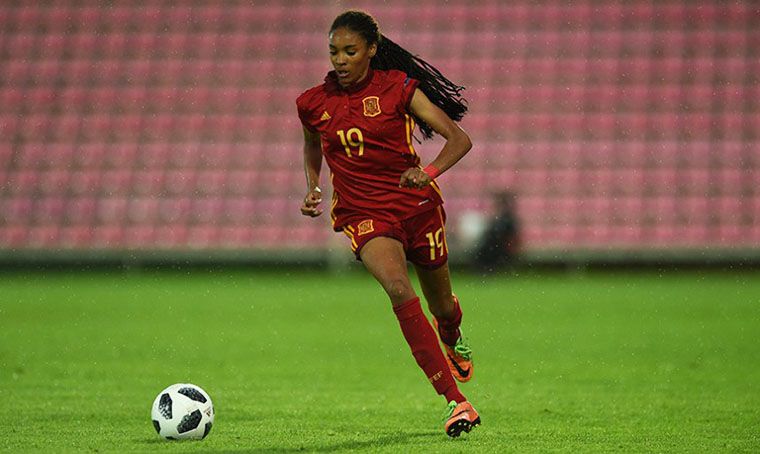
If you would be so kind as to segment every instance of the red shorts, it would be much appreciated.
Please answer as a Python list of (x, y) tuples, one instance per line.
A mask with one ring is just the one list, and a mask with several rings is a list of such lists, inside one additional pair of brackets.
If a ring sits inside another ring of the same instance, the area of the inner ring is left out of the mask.
[(445, 264), (448, 257), (448, 248), (445, 233), (445, 225), (446, 215), (443, 207), (439, 205), (434, 209), (426, 211), (408, 219), (401, 221), (391, 222), (370, 218), (355, 220), (343, 227), (343, 231), (351, 241), (351, 247), (358, 260), (360, 260), (360, 250), (368, 241), (376, 237), (388, 237), (393, 238), (401, 242), (406, 253), (408, 260), (414, 264), (429, 269), (435, 269)]

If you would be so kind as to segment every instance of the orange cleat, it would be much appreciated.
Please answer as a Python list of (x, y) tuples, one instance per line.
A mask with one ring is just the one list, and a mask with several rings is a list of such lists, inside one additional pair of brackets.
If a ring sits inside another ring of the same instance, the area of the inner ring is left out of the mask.
[(481, 420), (477, 412), (468, 401), (462, 402), (458, 404), (452, 400), (448, 405), (446, 420), (444, 426), (446, 434), (453, 438), (458, 437), (463, 431), (469, 433), (472, 429), (480, 424)]
[[(472, 351), (463, 336), (461, 334), (456, 343), (453, 347), (442, 342), (445, 352), (445, 356), (451, 373), (457, 381), (464, 383), (472, 379), (473, 375), (473, 370)], [(438, 325), (437, 320), (433, 317), (435, 327), (438, 331)]]

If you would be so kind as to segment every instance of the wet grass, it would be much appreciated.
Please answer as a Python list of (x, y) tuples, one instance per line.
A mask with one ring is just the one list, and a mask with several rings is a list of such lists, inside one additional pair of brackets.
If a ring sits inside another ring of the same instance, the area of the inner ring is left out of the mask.
[[(386, 300), (375, 283), (362, 272), (337, 275), (302, 272), (194, 271), (190, 272), (74, 273), (8, 273), (0, 275), (0, 415), (0, 449), (62, 451), (202, 451), (290, 452), (375, 451), (395, 452), (658, 451), (760, 451), (760, 274), (710, 272), (546, 274), (487, 278), (455, 274), (455, 287), (465, 310), (464, 327), (476, 352), (476, 378), (461, 387), (482, 414), (483, 425), (470, 434), (451, 441), (443, 434), (440, 420), (444, 406), (415, 365)], [(210, 436), (202, 442), (165, 442), (158, 439), (150, 423), (150, 403), (161, 389), (174, 382), (195, 382), (211, 394), (218, 415)]]

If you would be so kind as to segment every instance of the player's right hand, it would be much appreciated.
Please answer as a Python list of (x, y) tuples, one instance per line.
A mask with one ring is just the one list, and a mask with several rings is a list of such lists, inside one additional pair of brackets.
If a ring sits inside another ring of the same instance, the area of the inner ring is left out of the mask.
[(322, 195), (321, 191), (318, 187), (308, 192), (308, 193), (304, 199), (303, 205), (300, 208), (302, 214), (306, 216), (316, 217), (322, 214), (323, 210), (319, 208), (319, 205), (322, 201)]

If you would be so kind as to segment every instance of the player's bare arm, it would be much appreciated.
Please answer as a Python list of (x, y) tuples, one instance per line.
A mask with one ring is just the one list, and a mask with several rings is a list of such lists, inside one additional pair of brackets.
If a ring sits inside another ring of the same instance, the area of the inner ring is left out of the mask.
[(302, 214), (306, 216), (315, 217), (321, 215), (323, 211), (319, 206), (322, 200), (322, 194), (319, 185), (319, 180), (322, 161), (321, 144), (319, 134), (310, 131), (306, 128), (303, 128), (304, 140), (304, 146), (303, 150), (304, 158), (304, 166), (307, 185), (307, 194), (300, 209)]
[(408, 169), (400, 177), (400, 187), (421, 188), (429, 184), (433, 178), (451, 167), (463, 157), (472, 147), (471, 140), (465, 131), (442, 110), (431, 102), (421, 90), (416, 89), (410, 104), (410, 112), (431, 126), (434, 131), (446, 139), (446, 143), (439, 154), (429, 165), (428, 169), (435, 169), (434, 174), (430, 175), (422, 169), (416, 167)]

